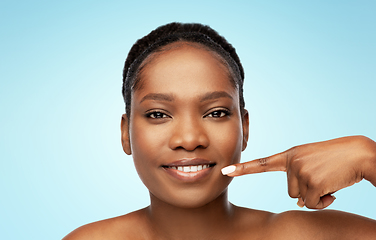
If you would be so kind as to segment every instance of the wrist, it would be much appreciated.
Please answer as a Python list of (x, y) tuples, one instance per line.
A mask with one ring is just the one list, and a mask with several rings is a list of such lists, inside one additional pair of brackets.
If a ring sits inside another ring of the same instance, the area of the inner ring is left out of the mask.
[(376, 142), (369, 138), (365, 137), (364, 138), (364, 145), (366, 150), (365, 151), (366, 153), (364, 159), (365, 162), (364, 167), (363, 174), (362, 174), (364, 178), (365, 179), (369, 181), (376, 187)]

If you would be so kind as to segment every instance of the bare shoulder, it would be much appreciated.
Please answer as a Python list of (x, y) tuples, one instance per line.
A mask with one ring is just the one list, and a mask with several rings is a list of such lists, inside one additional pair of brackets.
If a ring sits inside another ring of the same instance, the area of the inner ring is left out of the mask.
[(265, 239), (265, 233), (267, 230), (270, 221), (276, 214), (269, 212), (265, 211), (246, 208), (235, 206), (235, 211), (234, 215), (233, 224), (232, 224), (234, 228), (232, 232), (232, 239)]
[(144, 239), (142, 235), (145, 231), (146, 227), (145, 226), (146, 222), (145, 218), (146, 208), (125, 215), (113, 218), (103, 220), (84, 225), (76, 229), (63, 238), (63, 240), (89, 240), (118, 239)]
[(240, 223), (245, 223), (247, 228), (249, 227), (249, 223), (253, 225), (257, 223), (257, 225), (262, 225), (269, 221), (269, 219), (275, 216), (276, 214), (271, 212), (260, 210), (253, 209), (236, 206), (235, 207), (235, 215), (237, 218), (236, 222), (242, 224)]
[(268, 226), (268, 234), (271, 239), (376, 239), (376, 221), (372, 219), (349, 213), (333, 210), (320, 210), (318, 211), (289, 211), (274, 215), (270, 219)]

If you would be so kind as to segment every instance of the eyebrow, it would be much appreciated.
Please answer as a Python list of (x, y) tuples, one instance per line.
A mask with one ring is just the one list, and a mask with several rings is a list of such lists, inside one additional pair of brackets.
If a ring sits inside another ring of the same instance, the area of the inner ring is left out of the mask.
[(170, 102), (174, 100), (174, 97), (170, 94), (154, 93), (150, 93), (146, 95), (141, 99), (140, 103), (141, 103), (146, 100), (153, 100), (162, 101), (166, 101)]
[[(171, 102), (174, 100), (174, 96), (172, 94), (156, 93), (149, 93), (142, 98), (140, 102), (141, 103), (146, 100), (150, 100), (163, 101)], [(203, 95), (200, 99), (200, 103), (201, 102), (218, 99), (221, 98), (229, 98), (232, 100), (233, 100), (232, 96), (226, 92), (224, 91), (216, 91), (208, 93), (207, 93)]]
[(226, 92), (224, 91), (213, 91), (215, 92), (211, 92), (206, 94), (201, 97), (200, 102), (209, 101), (207, 100), (212, 100), (220, 98), (231, 98), (229, 99), (233, 100), (232, 96)]

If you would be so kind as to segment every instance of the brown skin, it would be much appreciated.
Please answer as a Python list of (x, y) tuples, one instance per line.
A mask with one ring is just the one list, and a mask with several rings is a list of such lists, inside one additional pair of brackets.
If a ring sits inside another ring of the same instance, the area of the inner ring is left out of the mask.
[[(245, 149), (248, 137), (248, 112), (240, 113), (238, 93), (229, 80), (228, 71), (217, 56), (206, 50), (184, 45), (158, 55), (147, 64), (141, 76), (143, 84), (133, 94), (130, 120), (123, 114), (121, 126), (123, 150), (128, 154), (132, 154), (136, 168), (142, 180), (149, 190), (151, 202), (150, 206), (123, 216), (92, 223), (81, 227), (66, 236), (64, 240), (87, 239), (93, 240), (100, 239), (374, 239), (376, 235), (376, 221), (355, 215), (336, 211), (318, 211), (314, 212), (294, 211), (277, 214), (234, 206), (228, 202), (227, 187), (232, 178), (222, 175), (220, 171), (223, 167), (234, 164), (238, 167), (231, 177), (250, 173), (279, 170), (287, 172), (290, 196), (302, 198), (306, 206), (312, 208), (324, 208), (332, 202), (332, 197), (326, 195), (359, 181), (364, 178), (375, 184), (376, 172), (376, 143), (366, 137), (350, 137), (295, 147), (285, 152), (265, 159), (239, 164), (241, 151)], [(195, 182), (182, 182), (168, 175), (161, 166), (179, 159), (196, 157), (216, 162), (209, 175)], [(341, 172), (337, 171), (340, 164)], [(226, 115), (225, 110), (231, 113)]]
[(258, 159), (245, 163), (237, 164), (235, 172), (228, 174), (228, 176), (238, 176), (246, 174), (257, 173), (271, 171), (283, 171), (287, 173), (288, 185), (288, 192), (291, 198), (299, 198), (298, 205), (313, 209), (323, 209), (330, 205), (335, 199), (330, 194), (361, 181), (363, 178), (369, 181), (376, 187), (376, 143), (372, 140), (363, 136), (351, 136), (320, 142), (297, 146), (286, 151), (266, 158)]

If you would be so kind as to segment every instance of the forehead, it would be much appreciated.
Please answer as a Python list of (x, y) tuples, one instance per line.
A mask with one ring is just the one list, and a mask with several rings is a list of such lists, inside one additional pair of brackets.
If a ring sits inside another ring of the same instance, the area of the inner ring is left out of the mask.
[(140, 73), (140, 84), (136, 91), (144, 91), (146, 86), (149, 91), (154, 89), (154, 91), (162, 91), (161, 87), (166, 90), (168, 89), (176, 91), (180, 89), (184, 91), (194, 86), (203, 90), (209, 91), (211, 90), (216, 91), (219, 87), (222, 91), (225, 89), (229, 92), (237, 91), (228, 68), (223, 58), (216, 53), (199, 44), (193, 43), (176, 43), (169, 45), (160, 51), (153, 54), (147, 59)]

